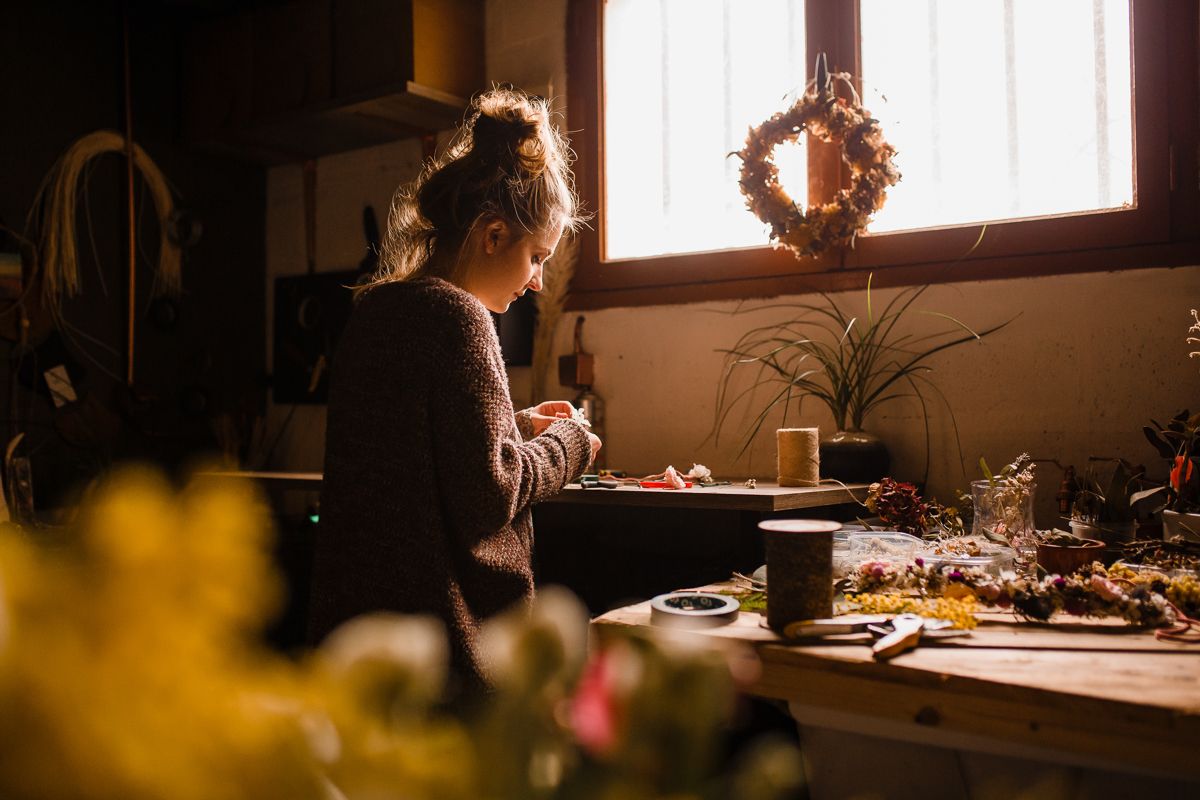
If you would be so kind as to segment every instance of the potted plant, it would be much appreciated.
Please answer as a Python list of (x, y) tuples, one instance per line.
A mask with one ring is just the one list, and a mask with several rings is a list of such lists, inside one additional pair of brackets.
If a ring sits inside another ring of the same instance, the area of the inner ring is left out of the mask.
[(1165, 539), (1179, 537), (1200, 541), (1200, 413), (1192, 414), (1184, 409), (1164, 426), (1151, 419), (1153, 427), (1146, 425), (1143, 429), (1148, 441), (1167, 462), (1169, 472), (1166, 484), (1140, 493), (1139, 499), (1156, 498), (1161, 502)]
[[(767, 403), (757, 410), (740, 452), (744, 452), (776, 406), (783, 406), (785, 428), (793, 399), (799, 412), (805, 397), (813, 397), (829, 409), (837, 431), (820, 439), (821, 475), (848, 481), (875, 481), (887, 473), (890, 458), (882, 442), (863, 428), (872, 410), (899, 396), (916, 396), (921, 403), (926, 431), (926, 469), (928, 465), (929, 433), (925, 394), (936, 387), (929, 378), (931, 357), (944, 350), (980, 339), (1006, 326), (1010, 320), (978, 332), (951, 315), (913, 308), (928, 287), (909, 287), (901, 291), (880, 310), (873, 307), (869, 277), (864, 314), (854, 314), (827, 293), (821, 293), (824, 303), (772, 304), (733, 313), (787, 308), (795, 313), (785, 321), (751, 328), (728, 350), (725, 371), (718, 390), (715, 432), (718, 437), (732, 410), (761, 386), (773, 387)], [(926, 335), (907, 332), (900, 324), (911, 313), (935, 317), (947, 324), (941, 330)], [(757, 378), (749, 388), (733, 392), (733, 374), (746, 367), (758, 367)]]
[[(1070, 524), (1073, 533), (1080, 538), (1098, 539), (1110, 545), (1131, 541), (1136, 526), (1136, 506), (1145, 497), (1137, 491), (1144, 474), (1144, 469), (1135, 469), (1125, 459), (1089, 457), (1088, 465), (1072, 504)], [(1099, 464), (1112, 464), (1111, 472), (1106, 473)]]

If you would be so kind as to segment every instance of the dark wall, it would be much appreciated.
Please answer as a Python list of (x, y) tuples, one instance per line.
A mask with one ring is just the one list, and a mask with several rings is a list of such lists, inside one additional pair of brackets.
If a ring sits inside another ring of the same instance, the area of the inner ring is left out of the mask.
[[(139, 175), (135, 183), (138, 218), (135, 383), (126, 386), (126, 308), (128, 248), (126, 173), (123, 156), (111, 154), (93, 158), (76, 223), (83, 287), (81, 295), (63, 304), (62, 325), (53, 325), (46, 309), (27, 295), (23, 309), (31, 315), (33, 337), (24, 345), (17, 341), (13, 300), (0, 300), (0, 341), (4, 443), (24, 431), (38, 506), (54, 506), (85, 480), (113, 462), (128, 459), (149, 460), (170, 468), (188, 464), (199, 454), (217, 451), (216, 428), (243, 432), (264, 403), (265, 171), (262, 166), (199, 151), (182, 140), (181, 53), (182, 32), (219, 5), (199, 2), (133, 2), (126, 5), (131, 48), (133, 134), (174, 188), (176, 205), (202, 224), (202, 236), (183, 252), (183, 296), (176, 302), (154, 302), (150, 292), (160, 237), (153, 204)], [(39, 185), (56, 159), (78, 138), (97, 129), (124, 130), (123, 23), (121, 3), (32, 0), (0, 7), (0, 221), (22, 233)], [(66, 363), (80, 400), (56, 409), (41, 374), (56, 363)]]

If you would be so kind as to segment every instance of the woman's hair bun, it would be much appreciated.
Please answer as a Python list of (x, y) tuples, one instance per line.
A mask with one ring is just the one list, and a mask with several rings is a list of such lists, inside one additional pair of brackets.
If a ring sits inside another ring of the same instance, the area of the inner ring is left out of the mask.
[(499, 86), (475, 96), (452, 143), (440, 156), (428, 162), (414, 183), (402, 185), (395, 194), (382, 249), (380, 271), (371, 286), (420, 274), (453, 276), (462, 262), (463, 249), (480, 220), (493, 216), (506, 222), (521, 235), (558, 226), (574, 231), (583, 220), (569, 165), (573, 157), (569, 145), (553, 125), (548, 101), (510, 86)]
[(487, 160), (506, 158), (510, 159), (521, 150), (525, 142), (538, 136), (540, 120), (531, 107), (529, 114), (523, 114), (520, 105), (506, 107), (499, 115), (492, 114), (481, 108), (472, 120), (471, 127), (473, 144), (472, 149), (481, 157)]

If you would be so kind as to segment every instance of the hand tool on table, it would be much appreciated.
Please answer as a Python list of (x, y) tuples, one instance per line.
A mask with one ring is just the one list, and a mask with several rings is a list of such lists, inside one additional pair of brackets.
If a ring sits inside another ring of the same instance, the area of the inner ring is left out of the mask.
[(610, 478), (606, 478), (593, 474), (586, 474), (580, 477), (579, 482), (580, 486), (585, 489), (590, 488), (598, 488), (615, 489), (620, 486), (620, 481)]
[(907, 613), (894, 616), (891, 621), (891, 631), (886, 633), (873, 644), (872, 651), (875, 658), (881, 660), (886, 660), (917, 646), (920, 640), (926, 621), (919, 615)]

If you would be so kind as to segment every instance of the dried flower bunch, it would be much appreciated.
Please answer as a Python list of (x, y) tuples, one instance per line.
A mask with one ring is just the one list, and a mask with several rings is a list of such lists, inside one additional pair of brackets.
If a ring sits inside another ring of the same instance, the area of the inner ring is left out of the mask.
[(898, 614), (913, 613), (930, 619), (949, 620), (953, 629), (968, 630), (977, 628), (978, 620), (975, 614), (978, 604), (973, 596), (958, 598), (944, 597), (917, 597), (895, 594), (862, 593), (856, 594), (850, 593), (845, 598), (847, 606), (855, 612), (866, 614)]
[(924, 500), (914, 484), (898, 481), (890, 476), (870, 485), (865, 503), (867, 509), (889, 528), (918, 536), (941, 538), (964, 535), (964, 526), (957, 508), (943, 505), (936, 500)]
[[(852, 246), (856, 235), (865, 229), (872, 214), (884, 206), (887, 188), (896, 184), (901, 176), (892, 159), (896, 149), (886, 142), (878, 122), (857, 102), (834, 95), (823, 75), (788, 109), (775, 114), (748, 134), (745, 147), (736, 154), (742, 161), (740, 185), (750, 211), (770, 227), (772, 243), (790, 248), (797, 258), (813, 257), (833, 247)], [(839, 190), (833, 201), (801, 210), (779, 183), (778, 171), (771, 157), (776, 145), (794, 140), (806, 133), (824, 142), (835, 143), (842, 147), (842, 159), (850, 166), (851, 188)], [(842, 81), (853, 90), (848, 73), (836, 73), (828, 77)]]
[(1185, 540), (1177, 541), (1168, 541), (1150, 539), (1128, 542), (1122, 546), (1121, 561), (1126, 564), (1133, 564), (1162, 571), (1187, 570), (1200, 574), (1200, 543)]
[(984, 535), (1009, 541), (1013, 535), (1032, 532), (1031, 521), (1025, 518), (1028, 500), (1035, 489), (1034, 465), (1029, 453), (1021, 453), (1014, 461), (1006, 465), (997, 473), (993, 474), (984, 459), (980, 458), (980, 466), (990, 489), (982, 498), (975, 499), (986, 504), (987, 508), (977, 509), (977, 513), (992, 521), (991, 528), (983, 530)]
[(1141, 575), (1117, 568), (1111, 573), (1097, 562), (1070, 576), (1050, 575), (1041, 580), (1007, 573), (1000, 578), (980, 569), (925, 564), (924, 559), (903, 566), (885, 562), (865, 562), (843, 580), (841, 586), (846, 594), (914, 594), (920, 597), (974, 598), (983, 605), (1010, 608), (1020, 617), (1036, 621), (1047, 621), (1057, 612), (1090, 617), (1118, 616), (1135, 625), (1168, 626), (1200, 614), (1200, 599), (1194, 577), (1168, 578), (1159, 574)]
[(868, 510), (880, 518), (884, 524), (896, 530), (918, 536), (923, 536), (930, 524), (929, 513), (930, 507), (921, 497), (914, 484), (897, 481), (889, 476), (870, 485), (865, 503)]
[[(1195, 336), (1188, 336), (1186, 341), (1189, 345), (1194, 344), (1200, 344), (1200, 312), (1196, 309), (1191, 309), (1191, 314), (1195, 323), (1187, 329), (1189, 334), (1193, 333), (1198, 334)], [(1189, 358), (1193, 358), (1200, 357), (1200, 351), (1189, 351)]]

